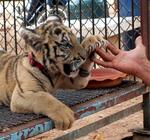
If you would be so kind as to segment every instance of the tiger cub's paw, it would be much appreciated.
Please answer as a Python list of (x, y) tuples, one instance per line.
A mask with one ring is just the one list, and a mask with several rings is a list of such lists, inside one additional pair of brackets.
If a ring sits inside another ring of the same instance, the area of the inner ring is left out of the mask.
[(55, 105), (57, 104), (53, 104), (52, 108), (49, 110), (48, 117), (50, 117), (54, 122), (56, 129), (63, 130), (69, 129), (72, 125), (75, 119), (74, 117), (74, 113), (70, 108), (65, 105), (61, 103), (56, 102), (59, 104)]
[(86, 50), (88, 54), (88, 56), (92, 54), (91, 53), (95, 51), (96, 47), (106, 47), (108, 45), (108, 41), (104, 39), (101, 35), (92, 35), (84, 39), (82, 43), (81, 42), (82, 48), (83, 46)]

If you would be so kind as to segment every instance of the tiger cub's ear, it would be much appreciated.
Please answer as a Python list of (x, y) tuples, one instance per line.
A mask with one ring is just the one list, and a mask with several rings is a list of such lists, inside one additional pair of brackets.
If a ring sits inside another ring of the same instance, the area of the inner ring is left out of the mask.
[(19, 32), (20, 36), (26, 41), (24, 42), (30, 46), (28, 47), (31, 47), (34, 51), (38, 51), (42, 49), (42, 47), (41, 49), (42, 45), (46, 43), (46, 42), (43, 37), (42, 37), (38, 34), (35, 32), (36, 31), (31, 29), (25, 28), (22, 27)]

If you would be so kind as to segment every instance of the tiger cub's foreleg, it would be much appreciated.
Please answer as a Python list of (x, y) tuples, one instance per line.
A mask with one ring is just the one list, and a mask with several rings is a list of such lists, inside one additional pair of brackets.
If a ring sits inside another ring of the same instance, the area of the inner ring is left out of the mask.
[[(104, 39), (101, 35), (92, 35), (88, 37), (83, 40), (81, 44), (82, 46), (83, 47), (84, 47), (87, 52), (88, 55), (85, 63), (81, 66), (80, 70), (79, 75), (83, 80), (83, 83), (86, 83), (82, 85), (84, 86), (82, 87), (86, 87), (88, 83), (88, 82), (90, 79), (90, 74), (94, 64), (92, 60), (92, 57), (96, 57), (95, 54), (95, 52), (94, 52), (97, 46), (98, 47), (106, 47), (108, 43), (108, 41)], [(89, 77), (88, 74), (87, 75), (87, 76), (86, 78), (86, 74), (84, 75), (85, 74), (83, 73), (89, 73)]]
[(16, 86), (13, 93), (11, 103), (11, 110), (14, 112), (22, 113), (33, 112), (37, 114), (39, 114), (39, 113), (47, 116), (53, 120), (55, 124), (55, 127), (58, 129), (64, 130), (70, 128), (72, 124), (74, 121), (74, 114), (72, 110), (58, 100), (48, 93), (47, 92), (39, 91), (36, 92), (32, 91), (27, 91), (23, 93), (20, 93), (18, 86)]

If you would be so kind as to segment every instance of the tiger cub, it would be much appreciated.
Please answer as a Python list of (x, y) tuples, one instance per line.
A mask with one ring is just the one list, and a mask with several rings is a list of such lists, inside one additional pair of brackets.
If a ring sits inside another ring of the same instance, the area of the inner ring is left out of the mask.
[(100, 35), (95, 36), (91, 36), (87, 38), (80, 44), (78, 42), (76, 36), (72, 33), (71, 29), (65, 26), (58, 20), (49, 20), (43, 24), (42, 24), (34, 29), (22, 28), (20, 31), (20, 35), (25, 41), (27, 49), (27, 53), (21, 54), (23, 55), (14, 56), (3, 51), (0, 51), (0, 104), (2, 104), (10, 106), (11, 111), (19, 113), (26, 113), (30, 112), (43, 114), (47, 116), (53, 120), (57, 129), (64, 130), (70, 128), (75, 119), (74, 118), (74, 112), (68, 107), (51, 95), (59, 88), (64, 89), (80, 89), (84, 88), (87, 84), (90, 78), (90, 72), (93, 66), (93, 63), (90, 59), (91, 54), (93, 53), (96, 46), (106, 45), (106, 41)]

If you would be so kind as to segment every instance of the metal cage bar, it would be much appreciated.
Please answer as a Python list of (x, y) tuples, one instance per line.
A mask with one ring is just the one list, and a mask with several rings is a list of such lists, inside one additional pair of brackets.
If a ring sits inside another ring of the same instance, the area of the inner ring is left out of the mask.
[[(142, 28), (142, 32), (143, 42), (146, 47), (147, 52), (147, 56), (150, 61), (150, 1), (148, 0), (141, 0), (141, 16)], [(150, 132), (150, 92), (145, 95), (143, 95), (143, 101), (144, 117), (144, 129), (149, 130)]]
[(150, 61), (150, 1), (148, 0), (141, 0), (141, 16), (142, 30), (143, 42), (146, 47), (147, 51), (147, 56), (149, 59)]

